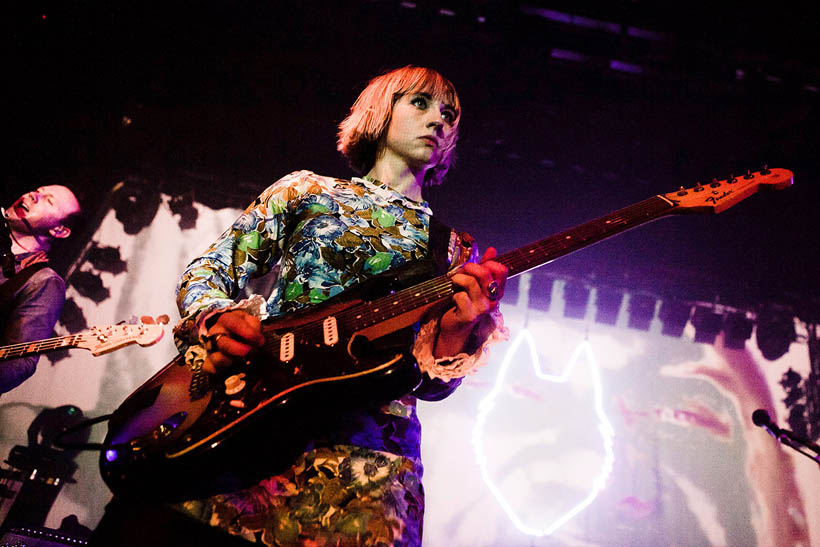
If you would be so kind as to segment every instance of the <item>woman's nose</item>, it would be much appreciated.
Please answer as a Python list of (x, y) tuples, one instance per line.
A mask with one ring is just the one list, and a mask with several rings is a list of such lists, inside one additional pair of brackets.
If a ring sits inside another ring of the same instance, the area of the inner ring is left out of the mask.
[(444, 124), (442, 114), (438, 112), (434, 112), (431, 116), (430, 120), (428, 122), (427, 126), (430, 127), (441, 128)]

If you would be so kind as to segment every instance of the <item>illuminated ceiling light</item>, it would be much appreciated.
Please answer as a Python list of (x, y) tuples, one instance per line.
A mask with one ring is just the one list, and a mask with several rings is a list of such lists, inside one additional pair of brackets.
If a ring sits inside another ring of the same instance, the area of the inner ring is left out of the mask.
[(627, 29), (627, 35), (631, 37), (644, 39), (652, 41), (662, 41), (667, 42), (671, 40), (670, 35), (663, 33), (638, 27), (629, 26)]
[(554, 280), (548, 276), (534, 274), (530, 278), (528, 297), (528, 308), (544, 311), (549, 311), (551, 304), (551, 297)]
[(670, 300), (662, 302), (658, 315), (662, 325), (661, 333), (668, 336), (680, 337), (690, 317), (691, 311), (691, 305)]
[(758, 315), (756, 329), (756, 342), (763, 356), (768, 360), (773, 361), (778, 359), (788, 352), (790, 345), (796, 338), (794, 321), (790, 314), (783, 312), (765, 310)]
[(649, 330), (651, 322), (654, 317), (656, 305), (656, 299), (652, 296), (637, 294), (632, 294), (629, 299), (628, 310), (629, 315), (628, 324), (630, 328), (647, 331)]
[(586, 62), (589, 58), (589, 56), (575, 51), (555, 48), (551, 51), (550, 55), (552, 58), (576, 62)]
[(745, 313), (739, 312), (727, 314), (723, 327), (724, 333), (724, 344), (727, 348), (734, 349), (744, 349), (746, 341), (750, 338), (753, 328), (753, 322), (747, 317)]
[(551, 21), (568, 24), (572, 23), (572, 15), (564, 12), (529, 6), (523, 6), (519, 9), (525, 14), (539, 16)]
[(567, 282), (564, 288), (564, 299), (565, 303), (563, 315), (568, 318), (581, 319), (585, 317), (590, 294), (590, 290), (582, 284), (574, 282)]
[(692, 323), (695, 328), (695, 333), (694, 342), (713, 344), (717, 335), (721, 331), (723, 324), (723, 317), (707, 307), (701, 306), (696, 306), (692, 316)]
[(603, 31), (613, 34), (621, 34), (622, 30), (622, 25), (618, 23), (581, 16), (575, 15), (572, 18), (572, 24), (584, 28)]
[(624, 294), (619, 291), (599, 288), (596, 292), (596, 314), (595, 318), (596, 322), (604, 324), (612, 325), (616, 324)]
[(609, 64), (610, 69), (620, 72), (635, 74), (640, 74), (643, 72), (643, 68), (641, 65), (618, 60), (612, 59)]
[[(603, 489), (614, 464), (613, 440), (614, 430), (603, 409), (603, 396), (598, 364), (589, 342), (585, 341), (577, 346), (561, 376), (546, 374), (542, 371), (533, 335), (525, 327), (516, 338), (509, 348), (501, 365), (493, 388), (489, 394), (481, 401), (472, 434), (472, 439), (475, 457), (483, 479), (488, 488), (516, 527), (525, 534), (536, 536), (549, 536), (591, 504)], [(588, 495), (568, 511), (546, 527), (537, 528), (524, 523), (489, 474), (486, 455), (483, 450), (484, 438), (484, 428), (489, 415), (495, 407), (497, 398), (503, 391), (506, 374), (519, 347), (525, 342), (527, 343), (534, 372), (538, 379), (556, 383), (566, 383), (583, 353), (590, 370), (593, 386), (595, 413), (599, 421), (598, 428), (602, 438), (604, 452), (599, 474), (592, 482)]]

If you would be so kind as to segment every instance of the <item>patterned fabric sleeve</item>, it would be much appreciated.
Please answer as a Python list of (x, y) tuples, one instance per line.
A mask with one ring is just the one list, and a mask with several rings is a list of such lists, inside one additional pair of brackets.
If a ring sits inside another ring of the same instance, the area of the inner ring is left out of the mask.
[(299, 195), (308, 172), (300, 171), (285, 176), (266, 189), (208, 249), (188, 265), (177, 286), (177, 302), (182, 318), (174, 330), (176, 343), (181, 352), (190, 344), (197, 344), (204, 329), (205, 321), (217, 313), (238, 308), (258, 316), (264, 313), (261, 296), (237, 303), (233, 302), (251, 278), (262, 276), (273, 268), (281, 253), (281, 247), (284, 240), (288, 203)]

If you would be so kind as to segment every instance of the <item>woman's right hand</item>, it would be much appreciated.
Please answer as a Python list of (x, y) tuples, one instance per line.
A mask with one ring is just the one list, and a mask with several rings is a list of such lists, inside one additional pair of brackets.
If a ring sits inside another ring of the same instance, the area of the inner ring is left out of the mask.
[(259, 319), (241, 310), (233, 310), (221, 314), (215, 324), (208, 329), (207, 338), (211, 341), (205, 344), (205, 348), (208, 352), (208, 357), (203, 365), (203, 370), (210, 373), (215, 373), (219, 370), (245, 360), (248, 354), (264, 344), (265, 340), (261, 330), (261, 323)]

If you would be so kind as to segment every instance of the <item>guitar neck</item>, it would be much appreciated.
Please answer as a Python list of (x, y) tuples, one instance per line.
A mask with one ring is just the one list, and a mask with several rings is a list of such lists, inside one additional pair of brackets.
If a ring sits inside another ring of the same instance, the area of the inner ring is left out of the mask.
[(655, 196), (641, 202), (610, 213), (604, 216), (499, 256), (494, 260), (508, 267), (510, 278), (553, 261), (558, 258), (622, 232), (667, 215), (677, 206), (663, 196)]
[[(508, 267), (510, 277), (516, 276), (580, 249), (645, 223), (665, 216), (677, 207), (675, 203), (661, 196), (655, 196), (641, 202), (610, 213), (604, 216), (499, 256), (494, 260)], [(403, 318), (395, 325), (408, 325), (418, 320), (427, 309), (448, 300), (454, 293), (456, 289), (448, 275), (443, 275), (340, 313), (339, 319), (350, 325), (350, 329), (354, 331), (380, 324), (398, 317)]]
[(63, 348), (77, 348), (83, 336), (81, 332), (80, 334), (64, 336), (41, 340), (14, 344), (0, 347), (0, 361), (28, 356), (56, 350)]

